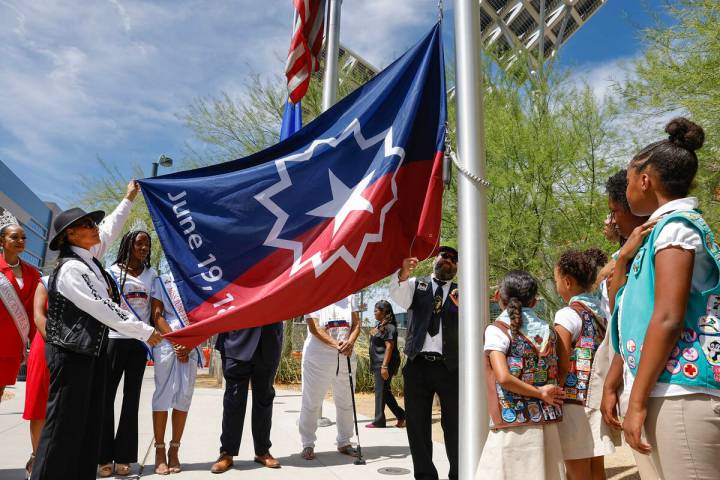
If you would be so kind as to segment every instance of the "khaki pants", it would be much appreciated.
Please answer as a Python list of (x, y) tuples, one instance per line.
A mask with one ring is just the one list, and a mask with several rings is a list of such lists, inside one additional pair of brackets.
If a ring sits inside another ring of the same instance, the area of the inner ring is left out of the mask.
[(632, 451), (637, 461), (642, 480), (707, 480), (720, 478), (720, 398), (704, 394), (689, 395), (673, 397), (650, 398), (648, 402), (648, 411), (645, 423), (645, 435), (648, 442), (652, 447), (652, 453), (648, 456)]

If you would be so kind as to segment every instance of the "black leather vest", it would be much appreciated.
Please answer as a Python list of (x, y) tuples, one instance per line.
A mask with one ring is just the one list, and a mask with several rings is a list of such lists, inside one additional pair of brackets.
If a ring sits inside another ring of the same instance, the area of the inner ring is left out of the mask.
[[(413, 300), (408, 310), (408, 328), (406, 336), (404, 353), (412, 360), (422, 349), (431, 319), (434, 302), (434, 288), (430, 277), (416, 278)], [(451, 372), (458, 369), (458, 338), (459, 334), (458, 315), (458, 309), (447, 295), (441, 314), (443, 355), (445, 364)], [(457, 288), (457, 284), (451, 282), (450, 291)]]
[[(70, 351), (85, 355), (98, 357), (106, 351), (109, 327), (99, 321), (76, 306), (56, 290), (57, 276), (64, 264), (71, 260), (77, 260), (87, 264), (82, 258), (72, 252), (66, 252), (59, 260), (48, 282), (48, 293), (49, 297), (48, 314), (46, 329), (46, 342)], [(117, 287), (105, 270), (101, 269), (105, 281), (111, 290), (110, 300), (119, 305), (120, 297)]]

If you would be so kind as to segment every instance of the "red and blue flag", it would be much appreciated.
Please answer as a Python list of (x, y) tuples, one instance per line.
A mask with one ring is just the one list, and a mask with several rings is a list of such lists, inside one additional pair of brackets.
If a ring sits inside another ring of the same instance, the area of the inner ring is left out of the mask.
[(427, 36), (386, 69), (288, 139), (254, 155), (218, 165), (141, 180), (143, 194), (191, 324), (169, 335), (173, 340), (190, 347), (218, 332), (267, 324), (315, 311), (393, 273), (405, 257), (430, 255), (438, 243), (443, 185), (442, 164), (446, 124), (446, 100), (443, 55), (439, 23)]

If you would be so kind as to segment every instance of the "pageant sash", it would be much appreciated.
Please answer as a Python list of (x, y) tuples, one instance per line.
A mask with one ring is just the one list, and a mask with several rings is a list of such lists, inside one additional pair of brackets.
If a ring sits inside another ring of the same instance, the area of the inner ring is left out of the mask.
[(25, 308), (9, 278), (2, 272), (0, 272), (0, 298), (11, 317), (23, 342), (23, 360), (27, 355), (27, 345), (29, 340), (30, 326), (30, 322)]
[[(186, 326), (187, 317), (178, 291), (174, 281), (169, 281), (167, 287), (164, 280), (161, 276), (159, 280), (163, 293), (169, 300), (175, 314), (182, 327)], [(197, 354), (197, 361), (199, 368), (203, 368), (202, 358), (203, 358), (198, 347), (194, 347)]]

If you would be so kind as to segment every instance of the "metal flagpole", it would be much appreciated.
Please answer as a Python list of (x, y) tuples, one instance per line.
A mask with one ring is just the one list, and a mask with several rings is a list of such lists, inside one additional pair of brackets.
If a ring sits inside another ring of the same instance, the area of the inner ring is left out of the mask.
[(322, 105), (323, 111), (327, 110), (335, 103), (337, 98), (339, 44), (339, 37), (342, 0), (329, 0), (328, 26), (326, 40), (326, 49), (325, 68), (323, 82), (323, 90)]
[(475, 182), (472, 177), (485, 178), (485, 165), (481, 50), (482, 46), (480, 34), (480, 9), (478, 0), (455, 0), (456, 91), (457, 113), (457, 145), (459, 161), (472, 176), (458, 174), (458, 243), (460, 255), (459, 283), (464, 294), (460, 294), (460, 346), (459, 355), (460, 377), (459, 400), (460, 404), (459, 455), (459, 479), (464, 480), (473, 480), (488, 430), (487, 400), (484, 385), (483, 334), (489, 315), (487, 207), (486, 188), (483, 182)]
[[(337, 98), (338, 70), (339, 44), (339, 36), (342, 0), (330, 0), (328, 6), (327, 23), (325, 31), (326, 45), (325, 68), (323, 82), (322, 111), (326, 111), (335, 104)], [(322, 414), (322, 404), (318, 424), (321, 428), (332, 425), (332, 422)]]

